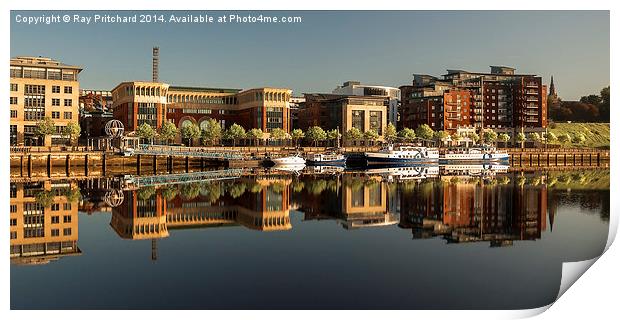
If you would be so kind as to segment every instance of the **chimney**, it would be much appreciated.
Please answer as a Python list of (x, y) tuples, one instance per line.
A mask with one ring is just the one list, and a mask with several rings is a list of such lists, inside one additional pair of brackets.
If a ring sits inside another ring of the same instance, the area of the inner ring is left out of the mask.
[(155, 82), (159, 82), (159, 73), (158, 75), (159, 67), (159, 47), (153, 47), (152, 56), (152, 81)]

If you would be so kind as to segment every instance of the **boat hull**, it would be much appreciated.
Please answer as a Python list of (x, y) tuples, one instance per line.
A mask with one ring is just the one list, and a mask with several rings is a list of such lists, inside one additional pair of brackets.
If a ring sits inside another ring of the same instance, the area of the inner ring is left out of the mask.
[(344, 166), (346, 163), (346, 159), (340, 159), (340, 160), (320, 161), (305, 160), (307, 165), (318, 166), (324, 166), (328, 165), (339, 166)]
[(368, 155), (366, 157), (367, 164), (414, 164), (435, 163), (439, 162), (437, 158), (396, 158), (380, 157)]

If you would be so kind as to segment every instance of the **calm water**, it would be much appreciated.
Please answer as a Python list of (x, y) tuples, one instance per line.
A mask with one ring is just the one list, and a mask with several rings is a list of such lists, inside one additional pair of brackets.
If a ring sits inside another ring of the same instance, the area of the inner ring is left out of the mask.
[(610, 198), (608, 170), (530, 173), (495, 172), (474, 167), (386, 168), (343, 172), (308, 167), (300, 174), (277, 170), (259, 171), (239, 179), (138, 188), (120, 179), (11, 183), (11, 305), (13, 309), (145, 309), (195, 308), (200, 309), (379, 309), (460, 309), (533, 308), (551, 303), (558, 294), (562, 262), (590, 259), (602, 253), (607, 237)]

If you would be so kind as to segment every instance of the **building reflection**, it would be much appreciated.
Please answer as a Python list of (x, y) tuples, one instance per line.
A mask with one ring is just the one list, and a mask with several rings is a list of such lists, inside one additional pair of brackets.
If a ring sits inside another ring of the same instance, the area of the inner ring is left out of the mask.
[(176, 229), (199, 228), (241, 225), (249, 229), (264, 231), (278, 231), (291, 229), (289, 213), (289, 191), (290, 179), (242, 179), (237, 180), (165, 186), (160, 188), (148, 187), (135, 190), (124, 191), (124, 200), (121, 205), (112, 209), (111, 225), (120, 237), (127, 239), (152, 239), (169, 237), (169, 231)]
[(304, 220), (314, 220), (331, 219), (336, 220), (346, 229), (387, 226), (397, 224), (399, 220), (397, 210), (393, 205), (397, 203), (394, 198), (388, 183), (379, 175), (367, 175), (363, 173), (348, 173), (333, 177), (309, 176), (301, 177), (299, 183), (304, 186), (294, 195), (298, 202), (299, 210), (304, 213)]
[(63, 257), (81, 254), (78, 244), (78, 212), (79, 190), (74, 184), (61, 182), (54, 183), (49, 182), (25, 183), (10, 183), (10, 257), (11, 263), (20, 264), (45, 264)]
[(489, 241), (491, 246), (501, 246), (510, 245), (516, 240), (537, 240), (546, 229), (548, 210), (552, 224), (555, 209), (548, 208), (547, 193), (547, 186), (539, 180), (545, 177), (533, 177), (529, 179), (540, 179), (535, 183), (525, 184), (526, 177), (515, 173), (502, 175), (492, 179), (484, 179), (475, 177), (449, 176), (416, 183), (402, 185), (400, 189), (401, 213), (399, 227), (412, 229), (414, 238), (424, 238), (442, 236), (450, 243), (457, 243), (481, 241)]

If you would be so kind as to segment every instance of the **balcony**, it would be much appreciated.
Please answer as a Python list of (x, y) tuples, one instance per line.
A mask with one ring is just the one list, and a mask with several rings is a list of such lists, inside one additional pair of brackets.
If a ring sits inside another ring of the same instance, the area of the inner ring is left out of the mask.
[(530, 95), (538, 95), (538, 91), (536, 90), (527, 90), (526, 89), (525, 94)]
[(524, 111), (523, 113), (524, 115), (533, 116), (538, 116), (538, 112), (530, 111)]
[(538, 88), (538, 84), (535, 82), (526, 82), (525, 85), (526, 88)]
[(538, 98), (532, 97), (527, 97), (526, 100), (528, 102), (538, 102)]
[(538, 122), (538, 118), (536, 117), (526, 117), (525, 120), (525, 122)]
[(525, 104), (525, 108), (538, 108), (538, 104), (537, 104), (527, 103), (529, 104)]

